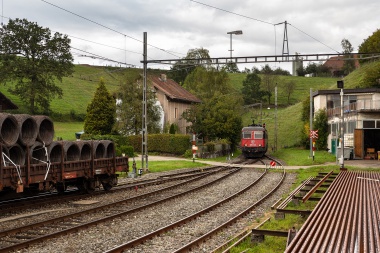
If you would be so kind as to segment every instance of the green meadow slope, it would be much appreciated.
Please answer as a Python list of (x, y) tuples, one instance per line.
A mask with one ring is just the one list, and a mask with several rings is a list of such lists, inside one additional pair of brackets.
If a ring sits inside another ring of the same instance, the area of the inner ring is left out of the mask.
[[(281, 76), (278, 82), (278, 105), (277, 114), (274, 105), (274, 95), (272, 96), (270, 104), (263, 102), (262, 117), (259, 108), (252, 108), (242, 112), (243, 124), (248, 125), (254, 120), (259, 123), (261, 118), (264, 124), (266, 123), (270, 138), (270, 148), (275, 146), (275, 136), (277, 136), (277, 147), (280, 148), (288, 146), (294, 146), (300, 142), (303, 125), (301, 121), (301, 113), (302, 107), (301, 102), (309, 96), (310, 90), (329, 89), (335, 89), (338, 78), (310, 77)], [(75, 71), (72, 76), (63, 78), (63, 82), (58, 84), (63, 90), (63, 95), (62, 99), (55, 98), (51, 104), (51, 108), (54, 114), (54, 119), (56, 127), (56, 135), (65, 139), (74, 139), (73, 131), (82, 131), (83, 122), (75, 122), (71, 123), (65, 122), (60, 125), (60, 121), (66, 121), (73, 115), (78, 115), (82, 117), (85, 115), (87, 106), (90, 102), (101, 78), (103, 78), (108, 89), (111, 93), (115, 92), (126, 77), (127, 76), (137, 72), (142, 74), (142, 69), (134, 69), (98, 66), (82, 65), (75, 65)], [(365, 72), (366, 66), (355, 71), (345, 78), (345, 88), (354, 88), (359, 87), (359, 83)], [(27, 113), (19, 98), (11, 94), (8, 90), (13, 84), (0, 85), (0, 91), (4, 94), (20, 107), (17, 113)], [(246, 73), (229, 73), (231, 82), (237, 91), (241, 90), (243, 81), (246, 77)], [(281, 88), (281, 82), (286, 82), (289, 81), (295, 81), (296, 87), (290, 98), (289, 105), (286, 97)], [(150, 70), (147, 71), (151, 73), (159, 74), (161, 70)]]

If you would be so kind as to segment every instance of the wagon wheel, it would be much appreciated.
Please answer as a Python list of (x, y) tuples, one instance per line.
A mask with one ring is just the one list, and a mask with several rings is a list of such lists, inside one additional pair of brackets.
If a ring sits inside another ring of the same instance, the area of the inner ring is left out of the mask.
[(68, 187), (64, 184), (66, 183), (61, 182), (63, 183), (57, 183), (56, 185), (56, 189), (59, 195), (60, 194), (64, 194), (64, 193), (67, 188)]
[(87, 193), (91, 194), (92, 193), (95, 191), (95, 181), (91, 180), (86, 180), (87, 184)]
[(95, 190), (95, 182), (91, 180), (81, 179), (77, 182), (76, 186), (81, 192), (90, 194), (94, 192)]
[(109, 182), (102, 182), (103, 189), (106, 191), (112, 190), (110, 189), (114, 186)]

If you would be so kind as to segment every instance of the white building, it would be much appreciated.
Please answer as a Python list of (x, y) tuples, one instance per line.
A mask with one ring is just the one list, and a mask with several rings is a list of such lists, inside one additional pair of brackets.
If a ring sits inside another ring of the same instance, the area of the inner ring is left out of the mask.
[[(366, 159), (373, 159), (377, 157), (377, 152), (380, 151), (380, 88), (366, 88), (364, 89), (344, 89), (343, 102), (344, 136), (345, 156), (347, 158), (346, 151), (353, 150), (353, 158)], [(322, 108), (327, 110), (329, 130), (328, 147), (332, 153), (336, 153), (336, 149), (340, 142), (338, 138), (342, 138), (340, 132), (342, 119), (341, 118), (341, 100), (340, 89), (335, 90), (320, 90), (313, 93), (314, 111), (315, 112)], [(375, 155), (371, 152), (374, 151)]]

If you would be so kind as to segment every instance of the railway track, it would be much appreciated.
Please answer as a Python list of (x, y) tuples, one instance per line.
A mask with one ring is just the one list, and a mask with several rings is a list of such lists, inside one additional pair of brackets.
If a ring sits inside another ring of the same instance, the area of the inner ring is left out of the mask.
[[(24, 210), (33, 209), (45, 206), (55, 202), (64, 202), (80, 200), (89, 195), (82, 193), (74, 187), (75, 188), (65, 191), (65, 194), (58, 194), (57, 192), (45, 193), (40, 194), (27, 197), (23, 197), (1, 201), (0, 206), (2, 213), (23, 212)], [(189, 170), (184, 172), (174, 172), (166, 173), (156, 178), (146, 179), (138, 178), (129, 182), (123, 182), (113, 187), (110, 191), (105, 191), (99, 188), (98, 191), (93, 192), (90, 196), (96, 196), (108, 193), (107, 192), (124, 191), (124, 190), (141, 188), (153, 185), (165, 184), (166, 183), (178, 180), (186, 180), (186, 179), (206, 174), (214, 170), (218, 170), (219, 167), (213, 166), (205, 168)]]
[[(266, 170), (258, 179), (232, 195), (225, 198), (217, 203), (190, 215), (178, 221), (167, 226), (162, 227), (119, 246), (107, 251), (108, 253), (121, 252), (133, 248), (133, 252), (201, 252), (210, 251), (215, 243), (210, 243), (211, 238), (218, 237), (217, 234), (229, 228), (240, 219), (250, 213), (269, 197), (274, 192), (280, 187), (285, 177), (285, 172), (279, 175), (277, 179), (264, 182), (263, 178), (268, 177)], [(185, 243), (179, 246), (178, 243), (167, 244), (168, 240)], [(255, 201), (246, 201), (247, 198), (252, 200), (254, 194), (256, 197)], [(236, 203), (247, 202), (244, 207)], [(207, 227), (201, 225), (207, 223)], [(203, 227), (200, 231), (199, 227)]]
[(100, 206), (86, 210), (55, 218), (0, 232), (0, 252), (7, 252), (24, 248), (36, 243), (42, 242), (49, 239), (65, 234), (72, 233), (82, 229), (86, 229), (91, 226), (106, 222), (119, 217), (129, 215), (178, 197), (198, 190), (216, 183), (238, 172), (240, 168), (229, 168), (223, 167), (218, 170), (214, 170), (190, 179), (162, 189), (119, 201), (109, 204)]

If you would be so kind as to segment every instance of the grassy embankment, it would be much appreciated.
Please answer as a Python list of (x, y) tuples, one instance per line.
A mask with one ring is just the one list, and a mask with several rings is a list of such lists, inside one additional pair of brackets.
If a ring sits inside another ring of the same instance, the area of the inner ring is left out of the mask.
[[(62, 99), (53, 99), (51, 103), (51, 109), (54, 113), (54, 121), (56, 129), (56, 137), (61, 137), (64, 139), (71, 140), (75, 139), (74, 133), (83, 130), (83, 123), (75, 122), (72, 125), (67, 118), (79, 118), (85, 115), (87, 106), (90, 102), (99, 83), (100, 78), (103, 78), (110, 93), (116, 92), (124, 77), (130, 75), (135, 72), (141, 72), (141, 69), (130, 69), (109, 67), (82, 65), (75, 65), (75, 71), (72, 76), (63, 78), (63, 82), (57, 84), (63, 89), (63, 95)], [(301, 105), (297, 104), (308, 96), (310, 88), (314, 90), (324, 88), (328, 88), (336, 83), (336, 79), (332, 78), (311, 78), (287, 76), (280, 79), (286, 81), (292, 80), (296, 82), (296, 89), (292, 95), (290, 101), (292, 105), (288, 107), (287, 101), (284, 95), (282, 95), (279, 88), (278, 101), (279, 107), (277, 112), (278, 132), (278, 147), (288, 146), (292, 146), (299, 141), (299, 132), (302, 127), (299, 123)], [(272, 96), (271, 104), (263, 103), (263, 122), (266, 122), (270, 133), (270, 141), (272, 147), (274, 135), (273, 136), (275, 114), (274, 109), (274, 96)], [(14, 84), (9, 84), (0, 86), (0, 91), (20, 107), (19, 113), (25, 113), (25, 108), (18, 97), (11, 94), (7, 89)], [(258, 122), (259, 113), (257, 108), (253, 108), (242, 114), (244, 125), (251, 123), (253, 118)], [(242, 86), (242, 82), (247, 74), (239, 73), (230, 74), (231, 81), (236, 90), (240, 90)]]

